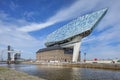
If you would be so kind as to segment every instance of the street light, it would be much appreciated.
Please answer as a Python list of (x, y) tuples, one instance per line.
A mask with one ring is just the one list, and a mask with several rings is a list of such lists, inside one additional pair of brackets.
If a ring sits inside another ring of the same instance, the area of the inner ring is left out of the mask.
[(86, 62), (86, 53), (84, 53), (84, 62)]

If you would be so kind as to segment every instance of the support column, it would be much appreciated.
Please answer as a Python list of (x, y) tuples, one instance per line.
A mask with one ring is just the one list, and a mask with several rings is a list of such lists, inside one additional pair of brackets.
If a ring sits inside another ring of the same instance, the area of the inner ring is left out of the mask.
[(78, 60), (80, 47), (81, 41), (78, 42), (74, 44), (73, 52), (73, 56), (72, 60), (73, 62), (77, 62)]
[(77, 36), (73, 38), (70, 42), (60, 45), (61, 47), (65, 48), (68, 47), (66, 48), (71, 47), (73, 48), (73, 53), (72, 62), (77, 62), (78, 60), (80, 48), (82, 37), (83, 36)]
[(12, 57), (11, 61), (15, 62), (13, 61), (16, 61), (14, 59), (15, 53), (12, 53)]

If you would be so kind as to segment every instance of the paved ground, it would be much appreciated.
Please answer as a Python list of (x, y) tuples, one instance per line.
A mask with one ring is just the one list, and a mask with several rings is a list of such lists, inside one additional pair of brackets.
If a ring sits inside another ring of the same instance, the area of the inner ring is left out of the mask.
[(10, 69), (4, 67), (0, 67), (0, 80), (46, 80), (41, 78), (40, 78), (26, 74), (27, 73), (20, 72)]

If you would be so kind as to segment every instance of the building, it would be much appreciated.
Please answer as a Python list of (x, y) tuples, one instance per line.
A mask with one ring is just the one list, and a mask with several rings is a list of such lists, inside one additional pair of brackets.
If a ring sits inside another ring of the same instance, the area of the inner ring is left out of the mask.
[(10, 45), (8, 45), (8, 51), (7, 49), (8, 55), (7, 63), (9, 64), (14, 63), (15, 63), (21, 59), (21, 55), (20, 57), (21, 52), (19, 51), (17, 51), (13, 49), (12, 50)]
[(14, 56), (14, 60), (16, 61), (21, 59), (21, 57), (20, 53), (16, 53)]
[(36, 58), (37, 56), (37, 60), (40, 60), (41, 62), (45, 62), (43, 61), (48, 62), (71, 62), (72, 58), (72, 54), (73, 50), (69, 48), (63, 48), (59, 46), (55, 46), (57, 47), (51, 47), (38, 50), (37, 54)]
[[(61, 59), (65, 60), (65, 56), (66, 57), (71, 55), (73, 55), (72, 56), (68, 58), (72, 60), (72, 62), (77, 62), (79, 60), (79, 56), (81, 40), (85, 37), (89, 35), (91, 33), (98, 23), (103, 17), (107, 11), (107, 9), (103, 9), (89, 14), (87, 14), (81, 17), (79, 17), (73, 20), (67, 24), (58, 29), (47, 36), (47, 38), (45, 44), (47, 48), (43, 49), (41, 49), (38, 51), (37, 52), (37, 60), (43, 60), (43, 59), (48, 61), (47, 59), (51, 58), (50, 57), (50, 53), (54, 55), (58, 55), (57, 57), (61, 58)], [(72, 54), (71, 53), (66, 56), (64, 48), (65, 49), (72, 49)], [(57, 46), (60, 46), (63, 50), (56, 49), (56, 45)], [(56, 59), (59, 60), (56, 57), (52, 56), (52, 57), (55, 61)], [(60, 57), (58, 56), (61, 56), (64, 52), (64, 56)], [(40, 55), (44, 55), (45, 56), (40, 56)], [(51, 48), (55, 48), (55, 49), (51, 49)], [(39, 52), (39, 56), (38, 54)], [(52, 50), (49, 50), (50, 49)]]
[[(55, 46), (51, 47), (38, 50), (37, 52), (37, 56), (35, 57), (37, 57), (37, 61), (44, 62), (72, 62), (73, 49), (71, 48), (63, 48), (59, 46)], [(80, 61), (80, 56), (79, 59)]]

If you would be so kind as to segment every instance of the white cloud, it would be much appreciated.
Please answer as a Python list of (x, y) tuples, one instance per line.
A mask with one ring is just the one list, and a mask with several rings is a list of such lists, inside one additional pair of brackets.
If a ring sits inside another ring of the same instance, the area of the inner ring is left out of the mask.
[(32, 24), (30, 22), (26, 21), (27, 20), (20, 18), (22, 19), (17, 19), (13, 18), (9, 15), (3, 11), (0, 11), (0, 24), (3, 25), (1, 24), (5, 25), (4, 24), (8, 26), (18, 26), (18, 27), (27, 25)]
[(19, 31), (28, 32), (35, 31), (41, 29), (42, 29), (49, 26), (49, 25), (53, 25), (55, 23), (53, 22), (45, 22), (47, 23), (36, 24), (38, 23), (33, 23), (29, 25), (22, 27), (18, 29)]
[[(46, 22), (42, 23), (33, 23), (29, 25), (21, 27), (22, 28), (19, 28), (20, 31), (29, 32), (30, 32), (42, 29), (54, 24), (58, 22), (63, 21), (70, 19), (72, 19), (78, 16), (80, 16), (81, 13), (87, 11), (89, 11), (96, 6), (97, 3), (98, 5), (99, 1), (97, 0), (93, 0), (90, 2), (82, 0), (79, 0), (77, 1), (71, 6), (70, 7), (59, 10), (55, 15), (49, 18)], [(87, 6), (87, 4), (91, 5), (89, 7), (85, 7), (86, 4)]]
[[(83, 38), (83, 42), (81, 48), (83, 52), (87, 52), (88, 53), (87, 55), (89, 59), (97, 58), (101, 59), (112, 58), (110, 59), (120, 58), (120, 36), (119, 37), (120, 31), (119, 32), (120, 28), (120, 27), (117, 23), (117, 25), (115, 25), (111, 27), (106, 30), (103, 30), (105, 31), (98, 33), (100, 34), (95, 35), (96, 32), (94, 32), (89, 36), (84, 39)], [(94, 29), (97, 30), (97, 29), (98, 28)]]
[[(1, 16), (1, 14), (0, 13), (0, 18), (3, 14), (4, 15), (7, 15), (7, 17), (5, 16), (4, 17), (3, 19), (0, 19), (0, 54), (2, 50), (6, 49), (8, 45), (10, 45), (14, 48), (12, 49), (21, 50), (22, 52), (22, 56), (23, 54), (24, 58), (35, 58), (35, 54), (36, 50), (40, 48), (41, 47), (43, 47), (43, 45), (39, 45), (43, 43), (44, 42), (37, 39), (34, 37), (33, 37), (27, 33), (26, 32), (22, 32), (16, 29), (20, 26), (19, 24), (22, 23), (23, 23), (25, 24), (21, 24), (24, 25), (27, 23), (30, 23), (24, 20), (19, 19), (21, 20), (16, 20), (10, 17), (9, 16), (10, 15), (8, 15), (4, 13), (3, 12)], [(13, 21), (11, 22), (10, 23), (9, 20), (13, 20), (15, 20), (18, 24), (13, 24)], [(8, 23), (7, 21), (5, 20), (8, 20)]]
[(105, 28), (109, 28), (110, 26), (114, 26), (120, 24), (119, 22), (120, 20), (119, 12), (120, 13), (119, 9), (120, 5), (120, 1), (118, 0), (115, 1), (113, 0), (110, 1), (108, 1), (107, 4), (104, 2), (103, 2), (100, 4), (104, 7), (108, 7), (108, 11), (104, 18), (102, 19), (101, 23), (97, 28), (98, 31), (104, 30)]
[[(87, 58), (90, 59), (98, 58), (99, 59), (106, 59), (110, 58), (111, 59), (120, 58), (119, 53), (120, 55), (119, 51), (120, 53), (119, 47), (120, 49), (120, 45), (119, 44), (116, 46), (112, 46), (104, 44), (96, 44), (96, 46), (94, 47), (90, 46), (92, 47), (89, 47), (87, 54)], [(93, 45), (94, 45), (94, 44), (93, 43)]]
[(0, 11), (0, 21), (6, 19), (8, 15), (3, 12), (5, 11)]
[[(0, 32), (0, 37), (1, 35), (0, 41), (0, 45), (3, 45), (5, 49), (7, 46), (7, 45), (11, 45), (14, 49), (21, 50), (23, 54), (21, 55), (25, 55), (23, 56), (28, 58), (30, 56), (36, 57), (35, 56), (35, 51), (40, 47), (42, 46), (40, 44), (42, 43), (40, 41), (31, 36), (27, 33), (22, 32), (18, 31), (14, 28), (10, 28), (5, 26), (6, 25), (2, 26), (0, 24), (0, 28), (2, 29)], [(31, 52), (32, 55), (30, 55)]]
[[(77, 0), (73, 5), (67, 8), (63, 9), (62, 9), (55, 14), (57, 15), (55, 15), (49, 19), (48, 20), (48, 21), (52, 21), (57, 22), (66, 20), (71, 19), (72, 19), (81, 15), (81, 14), (87, 12), (85, 11), (89, 11), (96, 6), (97, 3), (98, 5), (99, 1), (97, 0), (91, 0), (91, 2), (89, 2), (86, 0)], [(86, 5), (89, 4), (89, 7), (85, 7), (85, 5)]]
[[(69, 7), (65, 8), (64, 8), (60, 10), (54, 15), (47, 20), (46, 22), (40, 23), (32, 23), (28, 25), (20, 27), (18, 30), (26, 32), (30, 32), (42, 29), (51, 26), (49, 25), (54, 25), (55, 23), (67, 20), (72, 19), (76, 17), (80, 16), (85, 13), (87, 12), (91, 12), (91, 10), (93, 11), (102, 9), (103, 8), (107, 8), (105, 7), (109, 8), (107, 15), (106, 17), (105, 15), (105, 17), (101, 23), (103, 25), (105, 25), (101, 27), (101, 25), (99, 26), (98, 27), (99, 30), (101, 30), (106, 26), (108, 26), (117, 22), (119, 21), (114, 17), (118, 17), (116, 18), (120, 17), (116, 15), (119, 15), (120, 12), (118, 8), (119, 8), (119, 1), (117, 0), (116, 1), (112, 0), (111, 1), (107, 0), (108, 1), (100, 0), (90, 0), (92, 1), (84, 0), (77, 0), (76, 2)], [(85, 5), (89, 5), (90, 6), (85, 6)]]

